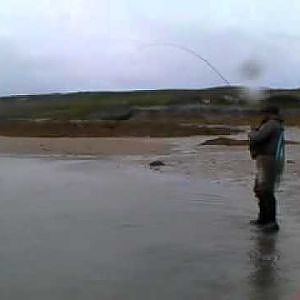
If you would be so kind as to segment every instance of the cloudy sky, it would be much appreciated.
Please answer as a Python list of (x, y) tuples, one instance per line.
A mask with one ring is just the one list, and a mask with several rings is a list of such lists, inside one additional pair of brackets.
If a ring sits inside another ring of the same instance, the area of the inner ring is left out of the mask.
[(173, 88), (197, 88), (224, 85), (224, 81), (204, 62), (181, 48), (183, 46), (196, 52), (210, 63), (232, 84), (278, 87), (300, 87), (300, 0), (204, 0), (38, 0), (0, 0), (0, 95), (57, 92), (87, 90), (117, 90)]

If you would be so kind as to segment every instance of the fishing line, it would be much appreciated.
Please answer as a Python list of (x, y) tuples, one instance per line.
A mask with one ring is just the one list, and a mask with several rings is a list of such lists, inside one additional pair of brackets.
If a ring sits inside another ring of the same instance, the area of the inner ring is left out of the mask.
[(206, 64), (214, 73), (218, 75), (218, 76), (222, 81), (226, 83), (226, 85), (231, 86), (230, 82), (226, 78), (212, 63), (194, 50), (189, 48), (188, 47), (172, 43), (151, 43), (147, 44), (144, 44), (143, 46), (144, 48), (157, 47), (170, 47), (178, 49), (190, 54), (197, 58)]

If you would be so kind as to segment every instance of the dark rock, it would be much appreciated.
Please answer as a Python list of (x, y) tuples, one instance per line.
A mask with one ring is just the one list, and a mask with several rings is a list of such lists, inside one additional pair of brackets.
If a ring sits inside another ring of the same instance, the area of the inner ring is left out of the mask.
[(233, 146), (244, 146), (248, 145), (248, 140), (240, 140), (228, 138), (221, 137), (217, 137), (219, 138), (211, 139), (206, 141), (199, 145), (216, 145)]
[(108, 120), (121, 121), (128, 120), (132, 117), (133, 113), (133, 109), (130, 106), (126, 105), (113, 105), (115, 106), (108, 107), (100, 111), (91, 113), (88, 117), (91, 120)]
[[(248, 146), (248, 140), (240, 140), (224, 137), (220, 137), (208, 140), (200, 144), (200, 146), (208, 145), (212, 145), (231, 146)], [(288, 145), (298, 145), (299, 143), (297, 142), (288, 140), (288, 141), (285, 142), (287, 146)]]
[(284, 142), (288, 145), (299, 145), (299, 142), (293, 141), (292, 141), (289, 140)]
[(290, 164), (295, 164), (295, 161), (293, 160), (287, 160), (287, 163)]
[(159, 160), (157, 160), (152, 162), (148, 165), (152, 168), (155, 167), (165, 166), (165, 163)]

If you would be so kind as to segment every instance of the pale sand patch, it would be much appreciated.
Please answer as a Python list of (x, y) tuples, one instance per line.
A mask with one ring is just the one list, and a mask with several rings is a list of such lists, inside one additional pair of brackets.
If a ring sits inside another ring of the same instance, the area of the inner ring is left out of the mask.
[(160, 155), (168, 153), (170, 148), (166, 139), (156, 138), (35, 138), (13, 137), (0, 137), (0, 153), (5, 154), (22, 154), (45, 155), (55, 155), (59, 154), (66, 155), (152, 155)]

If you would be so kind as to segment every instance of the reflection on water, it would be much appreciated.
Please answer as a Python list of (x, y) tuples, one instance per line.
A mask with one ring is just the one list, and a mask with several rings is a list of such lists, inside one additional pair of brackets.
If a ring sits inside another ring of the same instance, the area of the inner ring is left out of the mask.
[(280, 277), (279, 273), (280, 269), (280, 255), (279, 251), (276, 246), (277, 240), (277, 234), (265, 234), (258, 231), (254, 237), (254, 243), (252, 251), (250, 253), (250, 260), (252, 264), (253, 269), (250, 275), (250, 286), (252, 294), (250, 299), (281, 299), (280, 294), (278, 289), (280, 281)]
[(251, 190), (236, 185), (212, 183), (208, 180), (160, 173), (133, 166), (124, 165), (111, 161), (49, 160), (0, 158), (0, 299), (61, 300), (91, 300), (100, 299), (159, 300), (204, 299), (241, 300), (246, 299), (261, 300), (288, 300), (299, 291), (300, 275), (300, 247), (298, 213), (293, 209), (299, 205), (297, 199), (282, 202), (282, 211), (293, 211), (293, 215), (285, 216), (286, 221), (278, 235), (265, 235), (249, 226), (248, 220), (256, 211), (256, 203), (251, 202)]

